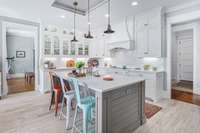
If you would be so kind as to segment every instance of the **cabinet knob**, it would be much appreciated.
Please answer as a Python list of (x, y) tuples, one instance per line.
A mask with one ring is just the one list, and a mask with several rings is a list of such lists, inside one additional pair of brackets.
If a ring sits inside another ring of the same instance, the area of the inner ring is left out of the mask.
[(144, 26), (148, 26), (148, 24), (144, 24)]
[(144, 54), (148, 54), (148, 52), (144, 52)]

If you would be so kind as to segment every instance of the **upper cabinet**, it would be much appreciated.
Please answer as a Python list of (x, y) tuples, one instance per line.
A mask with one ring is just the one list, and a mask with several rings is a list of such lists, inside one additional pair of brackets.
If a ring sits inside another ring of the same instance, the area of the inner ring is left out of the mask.
[(90, 51), (89, 45), (89, 41), (88, 41), (82, 37), (78, 36), (79, 42), (75, 43), (73, 43), (70, 41), (73, 37), (73, 36), (69, 34), (68, 35), (66, 31), (59, 30), (56, 28), (49, 29), (45, 28), (45, 30), (43, 33), (43, 41), (44, 43), (43, 48), (44, 52), (44, 56), (53, 56), (74, 57), (72, 56), (79, 57), (83, 57), (89, 56), (89, 49)]
[(53, 34), (48, 33), (44, 35), (44, 55), (50, 56), (55, 55), (60, 55), (60, 41), (58, 36)]
[[(90, 40), (90, 49), (91, 49), (89, 53), (90, 57), (94, 58), (95, 57), (99, 58), (110, 57), (109, 51), (107, 47), (108, 47), (107, 43), (108, 39), (108, 35), (98, 34), (99, 35), (94, 38), (95, 39)], [(103, 31), (99, 32), (100, 33)]]
[(136, 29), (135, 33), (136, 35), (136, 45), (137, 53), (138, 57), (160, 57), (164, 56), (164, 52), (163, 50), (164, 42), (163, 44), (164, 38), (163, 39), (164, 31), (164, 21), (163, 12), (162, 8), (157, 8), (147, 12), (143, 13), (136, 16), (136, 25), (135, 23)]

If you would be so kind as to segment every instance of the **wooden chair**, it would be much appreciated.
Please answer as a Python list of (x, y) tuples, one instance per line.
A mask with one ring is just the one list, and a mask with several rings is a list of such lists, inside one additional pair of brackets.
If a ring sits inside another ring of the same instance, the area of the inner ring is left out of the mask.
[(51, 98), (50, 103), (49, 110), (51, 110), (51, 107), (54, 103), (55, 105), (55, 116), (57, 116), (59, 102), (61, 101), (62, 93), (60, 78), (55, 74), (57, 73), (50, 71), (52, 72), (49, 72), (51, 83)]
[(35, 73), (33, 72), (26, 72), (25, 75), (25, 79), (26, 83), (31, 84), (33, 79), (35, 78)]

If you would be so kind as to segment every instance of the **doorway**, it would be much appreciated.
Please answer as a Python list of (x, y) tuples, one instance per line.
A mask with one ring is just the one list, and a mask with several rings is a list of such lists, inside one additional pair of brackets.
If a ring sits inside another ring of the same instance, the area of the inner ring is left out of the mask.
[(193, 93), (193, 30), (191, 29), (187, 30), (186, 30), (174, 32), (174, 42), (172, 52), (172, 89), (174, 90), (186, 92)]
[(17, 29), (9, 27), (6, 32), (6, 38), (7, 58), (8, 65), (6, 77), (7, 81), (8, 89), (8, 94), (12, 94), (29, 91), (33, 91), (34, 90), (35, 78), (34, 61), (35, 63), (34, 56), (35, 58), (34, 47), (34, 35), (32, 31), (26, 30), (21, 28)]
[(178, 25), (173, 27), (172, 31), (172, 42), (171, 63), (171, 98), (177, 100), (194, 104), (199, 105), (200, 105), (200, 96), (196, 94), (194, 89), (195, 87), (194, 83), (195, 79), (194, 72), (195, 64), (194, 59), (195, 61), (195, 40), (196, 36), (194, 34), (194, 28), (189, 24), (183, 25), (185, 24), (181, 25)]
[(1, 95), (5, 96), (9, 94), (13, 94), (23, 92), (36, 90), (38, 89), (39, 73), (39, 62), (38, 64), (39, 56), (39, 43), (38, 39), (39, 35), (39, 27), (28, 23), (29, 24), (23, 24), (27, 22), (18, 23), (3, 21), (2, 24), (2, 71), (3, 77), (2, 75), (3, 83), (3, 91)]

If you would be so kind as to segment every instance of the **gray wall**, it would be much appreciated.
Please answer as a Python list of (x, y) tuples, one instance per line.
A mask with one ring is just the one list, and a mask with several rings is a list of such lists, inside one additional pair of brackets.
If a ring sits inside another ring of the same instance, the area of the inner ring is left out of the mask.
[[(7, 43), (7, 53), (8, 57), (15, 57), (14, 67), (15, 73), (34, 72), (33, 62), (34, 60), (33, 56), (34, 42), (34, 38), (29, 37), (25, 37), (13, 35), (7, 35), (7, 39), (6, 37)], [(25, 51), (26, 57), (24, 58), (16, 58), (16, 51)]]

